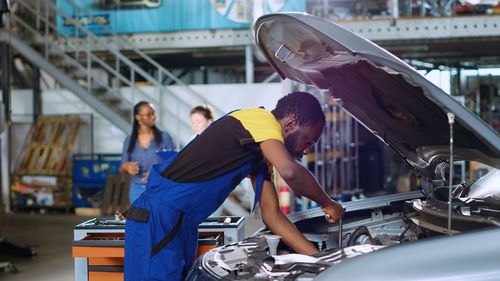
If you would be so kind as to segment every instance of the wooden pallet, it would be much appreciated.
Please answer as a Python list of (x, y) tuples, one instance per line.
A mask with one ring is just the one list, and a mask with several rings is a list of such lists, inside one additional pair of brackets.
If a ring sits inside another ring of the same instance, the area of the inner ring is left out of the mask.
[(16, 174), (20, 174), (62, 176), (70, 176), (72, 171), (71, 166), (71, 155), (75, 141), (82, 123), (81, 119), (77, 116), (40, 116), (33, 128), (29, 141), (24, 150), (16, 172)]
[(101, 211), (102, 215), (114, 215), (116, 211), (122, 213), (128, 209), (130, 204), (129, 201), (130, 177), (129, 175), (115, 174), (111, 174), (113, 175), (108, 175), (105, 188), (103, 202), (102, 201)]

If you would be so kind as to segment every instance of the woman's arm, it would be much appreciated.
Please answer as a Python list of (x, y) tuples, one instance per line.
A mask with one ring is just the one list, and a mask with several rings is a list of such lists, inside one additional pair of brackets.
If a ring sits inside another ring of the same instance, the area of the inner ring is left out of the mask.
[(134, 175), (138, 173), (138, 166), (137, 162), (135, 162), (131, 161), (130, 153), (127, 151), (128, 149), (129, 144), (130, 140), (130, 135), (129, 135), (125, 138), (122, 151), (122, 155), (121, 164), (119, 168), (119, 173), (124, 174), (128, 173), (129, 174)]

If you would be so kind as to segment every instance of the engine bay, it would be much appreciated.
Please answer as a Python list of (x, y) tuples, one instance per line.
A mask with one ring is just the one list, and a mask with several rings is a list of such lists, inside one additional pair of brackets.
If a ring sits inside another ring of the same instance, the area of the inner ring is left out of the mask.
[(464, 184), (453, 186), (451, 229), (447, 230), (448, 205), (443, 194), (449, 190), (442, 186), (433, 188), (432, 194), (426, 195), (419, 191), (381, 196), (343, 203), (346, 209), (341, 228), (339, 223), (331, 224), (326, 222), (321, 210), (311, 210), (294, 214), (289, 217), (308, 240), (321, 251), (313, 256), (299, 255), (283, 243), (279, 243), (276, 256), (270, 254), (266, 238), (271, 232), (265, 227), (252, 236), (242, 241), (211, 250), (197, 260), (197, 264), (193, 267), (187, 280), (312, 280), (327, 268), (351, 258), (388, 247), (409, 242), (447, 234), (449, 230), (453, 234), (500, 225), (500, 197), (490, 192), (484, 193), (482, 197), (478, 195), (486, 182), (498, 185), (500, 173), (496, 169), (482, 180), (483, 184), (478, 185), (479, 181), (468, 185)]

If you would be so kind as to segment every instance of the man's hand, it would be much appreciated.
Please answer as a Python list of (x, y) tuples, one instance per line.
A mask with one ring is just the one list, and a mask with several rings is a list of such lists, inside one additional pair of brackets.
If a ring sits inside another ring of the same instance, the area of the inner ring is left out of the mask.
[(321, 208), (325, 214), (325, 217), (329, 223), (334, 223), (340, 219), (343, 215), (345, 210), (340, 203), (337, 202), (333, 200), (332, 199), (330, 203), (323, 206), (321, 206)]

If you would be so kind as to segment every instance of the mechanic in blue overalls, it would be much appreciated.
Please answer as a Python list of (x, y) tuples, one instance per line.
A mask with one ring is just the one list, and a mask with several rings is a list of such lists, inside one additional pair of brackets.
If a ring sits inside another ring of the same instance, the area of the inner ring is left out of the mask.
[(127, 212), (125, 248), (125, 281), (148, 280), (182, 280), (192, 264), (196, 252), (198, 236), (198, 225), (219, 207), (233, 189), (243, 178), (250, 176), (256, 193), (254, 206), (259, 200), (264, 224), (275, 234), (281, 235), (283, 241), (298, 253), (310, 255), (319, 251), (298, 230), (280, 210), (276, 191), (272, 179), (272, 167), (274, 166), (281, 176), (296, 193), (307, 197), (317, 202), (333, 223), (343, 215), (343, 208), (326, 194), (310, 172), (296, 160), (309, 153), (311, 147), (321, 135), (325, 122), (325, 117), (319, 103), (315, 97), (305, 92), (294, 92), (280, 99), (275, 109), (270, 112), (262, 108), (251, 108), (232, 112), (215, 122), (175, 156), (152, 167), (145, 190)]

